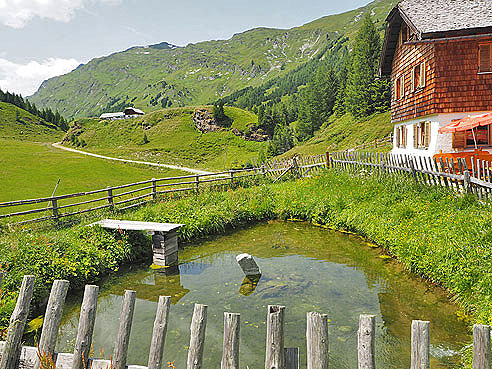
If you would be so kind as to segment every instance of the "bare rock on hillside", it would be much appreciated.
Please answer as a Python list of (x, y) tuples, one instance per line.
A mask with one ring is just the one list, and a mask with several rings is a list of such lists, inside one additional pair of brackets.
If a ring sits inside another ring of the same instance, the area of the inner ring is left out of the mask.
[(211, 112), (206, 109), (200, 108), (202, 109), (196, 109), (192, 117), (194, 123), (196, 128), (203, 133), (219, 131), (223, 129), (218, 125)]
[(233, 134), (246, 140), (249, 141), (263, 142), (269, 140), (269, 136), (260, 128), (253, 126), (251, 126), (247, 132), (243, 132), (238, 130), (235, 128), (232, 129)]

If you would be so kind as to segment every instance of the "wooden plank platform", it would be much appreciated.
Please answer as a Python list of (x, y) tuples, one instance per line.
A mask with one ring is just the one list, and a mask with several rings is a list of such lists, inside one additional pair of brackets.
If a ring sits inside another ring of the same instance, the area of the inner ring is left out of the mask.
[(154, 232), (161, 232), (166, 233), (174, 231), (184, 226), (184, 224), (158, 223), (154, 222), (149, 222), (133, 221), (125, 220), (106, 219), (90, 224), (92, 225), (99, 225), (104, 228), (114, 229), (129, 230), (136, 230)]

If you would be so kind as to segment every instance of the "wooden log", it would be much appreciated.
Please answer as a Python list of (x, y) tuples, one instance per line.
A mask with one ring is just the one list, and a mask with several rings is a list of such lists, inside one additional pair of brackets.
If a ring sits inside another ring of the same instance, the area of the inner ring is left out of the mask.
[(285, 306), (273, 305), (268, 305), (267, 322), (266, 349), (265, 369), (285, 369), (284, 331), (284, 320)]
[(97, 299), (99, 287), (94, 285), (86, 285), (80, 315), (77, 335), (72, 364), (72, 369), (84, 369), (88, 368), (90, 348), (91, 348), (93, 331), (96, 315), (97, 303)]
[(376, 328), (375, 319), (375, 315), (360, 315), (359, 323), (358, 336), (358, 369), (375, 369), (375, 332)]
[(299, 369), (299, 348), (297, 347), (295, 348), (284, 348), (285, 354), (286, 369)]
[(474, 325), (473, 330), (473, 369), (491, 369), (491, 345), (490, 330), (490, 326), (484, 325)]
[(126, 290), (124, 294), (120, 314), (119, 327), (115, 343), (113, 358), (114, 369), (125, 369), (126, 365), (129, 340), (136, 298), (136, 291)]
[(205, 336), (205, 332), (207, 319), (207, 305), (195, 304), (193, 316), (191, 325), (190, 330), (191, 331), (187, 362), (187, 369), (202, 369), (203, 353)]
[(239, 369), (239, 348), (240, 326), (240, 314), (224, 312), (224, 328), (223, 347), (223, 351), (221, 363), (221, 369)]
[(322, 314), (315, 312), (308, 312), (307, 315), (306, 343), (307, 343), (307, 369), (328, 369), (329, 355), (328, 326), (328, 317), (326, 314)]
[(430, 322), (426, 321), (412, 320), (411, 335), (411, 369), (430, 369), (430, 351), (429, 328), (429, 323)]
[(16, 369), (18, 366), (22, 347), (21, 342), (25, 326), (29, 312), (30, 305), (33, 294), (35, 281), (35, 277), (31, 275), (24, 276), (15, 308), (11, 316), (4, 350), (3, 351), (0, 363), (0, 369)]
[[(54, 357), (56, 343), (57, 339), (63, 311), (63, 307), (69, 287), (69, 282), (66, 280), (54, 280), (49, 298), (43, 323), (43, 327), (38, 346), (40, 354)], [(40, 365), (39, 357), (37, 357), (34, 365), (34, 369), (39, 369)]]
[(148, 369), (161, 369), (162, 365), (162, 360), (168, 323), (168, 318), (171, 301), (171, 296), (160, 296), (159, 299), (154, 325), (148, 363)]

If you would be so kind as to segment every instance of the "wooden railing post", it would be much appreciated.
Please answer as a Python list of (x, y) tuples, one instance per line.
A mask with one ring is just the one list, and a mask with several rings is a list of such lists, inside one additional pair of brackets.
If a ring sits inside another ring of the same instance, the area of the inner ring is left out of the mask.
[(198, 194), (199, 191), (199, 175), (196, 175), (195, 178), (195, 189)]
[(471, 183), (471, 179), (469, 170), (465, 170), (464, 173), (464, 184), (465, 192), (470, 193), (472, 192)]
[[(41, 336), (39, 342), (39, 354), (53, 357), (54, 353), (63, 311), (63, 307), (69, 287), (69, 282), (66, 280), (54, 280), (46, 309)], [(34, 365), (34, 369), (38, 369), (40, 365), (39, 357), (37, 357)]]
[(22, 337), (29, 312), (30, 305), (34, 289), (35, 277), (31, 275), (25, 275), (23, 280), (15, 308), (11, 316), (6, 340), (0, 363), (0, 369), (13, 369), (18, 368), (20, 358)]
[(164, 349), (166, 333), (167, 333), (168, 318), (169, 310), (171, 302), (171, 297), (167, 296), (160, 296), (157, 309), (156, 316), (154, 323), (153, 331), (148, 364), (148, 369), (161, 369), (162, 365), (162, 358)]
[(153, 201), (156, 201), (157, 197), (157, 182), (155, 178), (153, 178), (152, 181), (152, 197)]
[(240, 314), (224, 312), (224, 326), (223, 349), (223, 353), (221, 363), (221, 369), (239, 369), (239, 347), (240, 325)]
[(330, 154), (327, 150), (326, 155), (326, 165), (327, 169), (331, 169), (330, 166)]
[(207, 305), (195, 304), (193, 316), (191, 325), (190, 330), (191, 331), (187, 362), (187, 369), (202, 369), (203, 353), (205, 336), (205, 332), (207, 320)]
[(307, 369), (328, 369), (329, 355), (328, 328), (328, 316), (325, 314), (321, 314), (314, 312), (308, 312), (307, 317), (306, 342), (307, 344)]
[(284, 331), (284, 320), (285, 306), (271, 305), (268, 306), (267, 325), (266, 350), (265, 369), (285, 369)]
[(231, 185), (233, 185), (234, 181), (234, 172), (231, 170), (229, 170), (230, 176)]
[(375, 315), (360, 315), (359, 323), (358, 336), (358, 369), (375, 369), (375, 331), (376, 327), (375, 322)]
[(126, 290), (124, 294), (120, 315), (119, 327), (115, 343), (113, 358), (114, 369), (125, 369), (126, 365), (128, 347), (135, 304), (136, 296), (136, 291)]
[(107, 190), (107, 198), (109, 206), (110, 204), (110, 209), (113, 210), (114, 210), (113, 190), (111, 187), (108, 187)]
[(491, 369), (491, 345), (490, 330), (490, 326), (484, 325), (474, 325), (473, 330), (473, 369)]
[(296, 348), (286, 348), (284, 349), (285, 353), (285, 363), (286, 369), (299, 369), (299, 347), (294, 347)]
[(86, 285), (80, 314), (78, 329), (72, 364), (72, 369), (82, 369), (89, 368), (89, 355), (91, 346), (97, 306), (97, 299), (99, 287), (94, 285)]
[(56, 199), (52, 199), (51, 202), (52, 206), (52, 210), (53, 218), (58, 219), (59, 215), (57, 203), (57, 201)]
[(413, 320), (411, 328), (411, 369), (430, 369), (430, 348), (429, 325), (428, 321)]

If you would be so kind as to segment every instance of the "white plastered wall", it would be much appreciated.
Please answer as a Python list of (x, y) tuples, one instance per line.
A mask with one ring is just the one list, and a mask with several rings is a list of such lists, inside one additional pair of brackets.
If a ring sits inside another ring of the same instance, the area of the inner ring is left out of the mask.
[[(457, 152), (457, 150), (452, 148), (452, 133), (442, 134), (437, 133), (440, 128), (452, 122), (453, 120), (460, 119), (473, 115), (478, 115), (488, 113), (489, 112), (482, 112), (450, 113), (431, 115), (397, 123), (394, 128), (394, 136), (392, 153), (397, 154), (411, 154), (421, 156), (432, 156), (441, 152), (448, 153)], [(431, 122), (431, 137), (428, 149), (414, 149), (413, 125), (422, 122), (427, 122)], [(406, 127), (407, 141), (407, 148), (396, 148), (396, 141), (397, 127), (401, 126)], [(489, 149), (485, 148), (483, 149), (492, 152), (492, 148)]]

